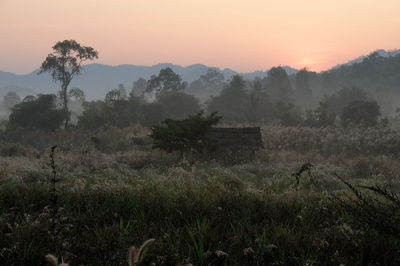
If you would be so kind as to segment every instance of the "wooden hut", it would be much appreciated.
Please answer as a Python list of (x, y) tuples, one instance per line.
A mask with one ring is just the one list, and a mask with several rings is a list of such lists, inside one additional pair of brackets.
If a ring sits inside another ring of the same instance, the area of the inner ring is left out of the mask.
[(253, 127), (231, 128), (218, 128), (214, 127), (209, 130), (207, 134), (207, 138), (214, 141), (217, 145), (217, 150), (229, 150), (236, 151), (234, 150), (247, 151), (255, 151), (259, 149), (263, 148), (263, 146), (260, 127)]

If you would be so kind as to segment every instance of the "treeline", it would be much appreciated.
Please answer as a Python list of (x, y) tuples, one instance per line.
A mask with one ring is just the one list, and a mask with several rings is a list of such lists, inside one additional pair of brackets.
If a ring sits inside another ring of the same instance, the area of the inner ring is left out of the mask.
[[(21, 128), (37, 130), (53, 131), (60, 128), (65, 120), (72, 116), (73, 126), (90, 130), (96, 130), (110, 126), (123, 128), (133, 124), (141, 124), (147, 126), (159, 125), (166, 118), (180, 119), (197, 113), (202, 110), (211, 113), (216, 112), (223, 117), (222, 122), (228, 124), (255, 124), (259, 125), (278, 124), (288, 126), (302, 125), (319, 127), (324, 126), (345, 126), (354, 125), (375, 126), (379, 123), (386, 123), (381, 114), (380, 107), (376, 101), (369, 97), (366, 91), (358, 88), (344, 88), (318, 99), (310, 85), (310, 80), (313, 74), (304, 69), (298, 72), (295, 76), (294, 88), (289, 77), (283, 68), (277, 67), (271, 69), (265, 79), (244, 80), (241, 76), (234, 76), (228, 82), (224, 82), (224, 76), (215, 69), (211, 69), (197, 80), (189, 84), (183, 82), (181, 77), (169, 68), (163, 69), (157, 75), (153, 75), (149, 80), (140, 79), (134, 82), (131, 91), (127, 92), (124, 86), (120, 85), (106, 94), (104, 100), (86, 101), (83, 91), (75, 88), (68, 91), (68, 101), (73, 110), (68, 112), (61, 108), (60, 97), (50, 94), (27, 97), (20, 102), (17, 95), (10, 93), (3, 100), (9, 104), (14, 104), (5, 129), (12, 130)], [(203, 87), (220, 91), (217, 95), (211, 97), (202, 104), (198, 98), (187, 92), (196, 88)], [(82, 110), (77, 114), (74, 110), (81, 106)]]

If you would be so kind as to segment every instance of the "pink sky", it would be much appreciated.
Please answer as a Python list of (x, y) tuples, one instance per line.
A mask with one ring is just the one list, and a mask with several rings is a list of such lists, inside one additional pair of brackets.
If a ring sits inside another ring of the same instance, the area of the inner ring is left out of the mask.
[(305, 67), (318, 71), (349, 60), (377, 49), (400, 49), (400, 0), (392, 0), (226, 0), (67, 0), (0, 0), (0, 70), (18, 73), (28, 73), (39, 67), (55, 42), (67, 39), (74, 39), (84, 45), (91, 46), (98, 50), (100, 57), (96, 62), (112, 65), (125, 64), (151, 65), (166, 62), (184, 65), (199, 63), (223, 68), (228, 67), (238, 71), (247, 72), (258, 70), (265, 70), (276, 65), (288, 65), (298, 68)]

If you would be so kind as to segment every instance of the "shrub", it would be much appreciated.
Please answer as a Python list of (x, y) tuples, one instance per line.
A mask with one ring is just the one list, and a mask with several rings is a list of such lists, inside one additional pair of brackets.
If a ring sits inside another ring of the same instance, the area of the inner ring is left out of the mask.
[(44, 94), (38, 96), (38, 98), (32, 96), (24, 98), (24, 101), (16, 105), (12, 108), (7, 127), (7, 129), (25, 128), (26, 129), (37, 129), (47, 131), (53, 131), (59, 128), (67, 116), (66, 111), (57, 109), (56, 104), (56, 96), (52, 94)]
[(379, 118), (381, 114), (380, 112), (380, 108), (376, 101), (354, 101), (346, 106), (343, 110), (341, 117), (342, 122), (343, 126), (347, 126), (350, 124), (362, 125), (367, 127), (376, 126), (378, 122), (378, 118)]
[(210, 149), (212, 145), (211, 141), (206, 136), (207, 130), (220, 121), (221, 117), (213, 113), (204, 117), (202, 111), (196, 115), (180, 120), (167, 119), (163, 121), (161, 126), (156, 126), (152, 127), (152, 134), (149, 136), (154, 140), (153, 148), (157, 148), (169, 152), (178, 151), (181, 153), (194, 150), (198, 152)]

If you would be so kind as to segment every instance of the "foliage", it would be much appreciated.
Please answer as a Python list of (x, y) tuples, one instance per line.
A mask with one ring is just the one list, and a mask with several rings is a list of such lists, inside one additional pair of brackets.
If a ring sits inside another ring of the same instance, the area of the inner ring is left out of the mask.
[(306, 106), (314, 106), (316, 103), (316, 97), (315, 97), (311, 87), (312, 86), (311, 82), (313, 78), (317, 75), (315, 72), (311, 72), (309, 71), (305, 68), (304, 68), (300, 70), (295, 74), (295, 82), (294, 101), (297, 105), (301, 107)]
[[(71, 127), (70, 131), (21, 134), (21, 145), (26, 147), (26, 152), (0, 156), (0, 229), (0, 265), (44, 265), (44, 255), (54, 251), (48, 231), (48, 213), (42, 211), (48, 204), (50, 194), (47, 181), (52, 178), (46, 151), (44, 159), (42, 150), (51, 143), (61, 143), (56, 154), (59, 202), (65, 217), (72, 217), (67, 240), (62, 242), (70, 253), (62, 257), (71, 265), (126, 265), (126, 248), (135, 243), (142, 243), (151, 238), (157, 238), (138, 265), (341, 265), (399, 265), (400, 239), (391, 229), (397, 228), (398, 222), (385, 225), (399, 217), (394, 203), (371, 190), (362, 188), (378, 186), (390, 193), (400, 193), (398, 173), (400, 133), (384, 128), (343, 128), (263, 127), (265, 149), (256, 153), (254, 161), (228, 166), (213, 162), (188, 164), (173, 153), (160, 155), (149, 147), (143, 151), (129, 144), (133, 136), (144, 136), (149, 132), (142, 128), (113, 129), (101, 130), (96, 136), (102, 141), (109, 137), (110, 149), (99, 150), (91, 148), (90, 139), (93, 133), (87, 135), (79, 128)], [(336, 172), (362, 192), (374, 207), (362, 213), (353, 212), (337, 201), (330, 200), (330, 195), (336, 195), (347, 204), (357, 207), (361, 201), (344, 186), (329, 174)], [(0, 142), (0, 149), (9, 150), (6, 144)], [(32, 138), (31, 144), (22, 141), (27, 137)], [(383, 220), (383, 213), (391, 217)], [(364, 215), (369, 221), (360, 219)], [(131, 148), (123, 150), (119, 146)]]
[(141, 94), (145, 93), (147, 86), (147, 82), (144, 78), (140, 78), (134, 82), (131, 90), (130, 95), (143, 95)]
[(164, 120), (167, 118), (166, 114), (167, 110), (165, 110), (165, 106), (160, 103), (158, 101), (154, 102), (148, 103), (143, 104), (142, 109), (142, 115), (141, 124), (145, 126), (151, 126), (158, 125)]
[(378, 120), (381, 114), (380, 112), (380, 108), (376, 101), (354, 101), (344, 108), (341, 115), (341, 119), (343, 126), (347, 126), (351, 124), (357, 125), (361, 125), (367, 127), (372, 127), (378, 125)]
[(150, 93), (154, 93), (157, 97), (163, 94), (163, 93), (172, 92), (178, 92), (184, 90), (186, 86), (186, 82), (182, 82), (182, 78), (171, 69), (172, 68), (167, 67), (167, 68), (160, 70), (159, 74), (156, 76), (157, 75), (152, 75), (150, 79), (148, 80), (147, 85), (146, 92)]
[(319, 104), (318, 108), (312, 111), (309, 111), (306, 116), (306, 120), (304, 122), (304, 126), (319, 127), (334, 126), (335, 124), (336, 119), (336, 115), (337, 114), (328, 112), (328, 104), (326, 101), (321, 101)]
[(106, 95), (105, 101), (100, 101), (84, 102), (83, 106), (84, 110), (82, 114), (78, 119), (78, 126), (88, 129), (94, 130), (103, 127), (115, 126), (121, 128), (127, 127), (132, 124), (137, 124), (140, 118), (141, 106), (141, 100), (137, 97), (133, 96), (127, 99), (125, 98), (121, 98), (119, 90), (114, 89)]
[(325, 108), (328, 115), (332, 115), (332, 114), (340, 116), (343, 111), (343, 109), (351, 103), (355, 101), (366, 101), (368, 100), (367, 93), (362, 89), (352, 87), (354, 88), (344, 88), (340, 90), (336, 93), (330, 96), (325, 97), (322, 102), (325, 106), (323, 107)]
[(241, 76), (234, 75), (228, 85), (221, 91), (220, 95), (213, 97), (209, 100), (207, 104), (207, 108), (208, 112), (217, 112), (222, 115), (224, 122), (231, 122), (241, 123), (246, 121), (246, 110), (248, 106), (248, 98), (245, 89), (245, 82)]
[[(314, 181), (302, 180), (297, 191), (292, 188), (296, 181), (290, 178), (291, 166), (287, 160), (254, 162), (250, 164), (225, 167), (217, 164), (208, 164), (157, 166), (134, 171), (124, 165), (119, 154), (107, 154), (110, 164), (90, 174), (86, 174), (75, 165), (83, 156), (77, 153), (57, 154), (61, 166), (58, 170), (62, 179), (59, 183), (60, 200), (67, 215), (74, 218), (70, 241), (71, 253), (63, 258), (71, 265), (126, 265), (126, 248), (133, 243), (143, 243), (150, 238), (156, 238), (140, 265), (256, 265), (339, 265), (345, 263), (350, 265), (365, 264), (395, 265), (399, 263), (398, 254), (400, 241), (391, 235), (377, 233), (368, 226), (361, 225), (338, 204), (329, 200), (326, 195), (327, 190), (333, 193), (343, 193), (345, 188), (338, 182), (317, 172)], [(40, 217), (42, 208), (49, 199), (48, 187), (42, 185), (46, 171), (41, 171), (33, 178), (33, 173), (17, 172), (16, 178), (4, 178), (8, 173), (1, 173), (0, 199), (1, 259), (3, 265), (40, 265), (44, 263), (43, 255), (52, 250), (51, 242), (47, 241), (45, 228)], [(372, 184), (376, 178), (359, 180), (345, 175), (357, 184)], [(299, 157), (301, 153), (296, 153), (289, 157)], [(133, 155), (125, 154), (126, 159)], [(24, 177), (24, 183), (19, 182)]]
[(24, 99), (24, 101), (16, 105), (12, 108), (7, 127), (8, 130), (12, 130), (20, 128), (35, 130), (36, 129), (47, 131), (53, 131), (59, 128), (66, 117), (66, 114), (64, 110), (60, 110), (56, 108), (56, 96), (52, 94), (44, 94), (37, 97), (28, 97)]
[(107, 106), (105, 102), (101, 101), (91, 101), (89, 102), (84, 102), (83, 105), (84, 110), (81, 116), (79, 116), (78, 121), (78, 127), (94, 130), (106, 125), (109, 121), (107, 118), (108, 114), (107, 110)]
[(334, 200), (338, 202), (354, 219), (360, 226), (375, 230), (380, 233), (386, 235), (400, 237), (400, 199), (398, 194), (388, 190), (378, 185), (370, 186), (355, 186), (345, 180), (341, 176), (337, 175), (335, 176), (348, 187), (356, 199), (352, 200), (340, 198), (336, 196)]
[(268, 94), (271, 96), (274, 101), (289, 102), (293, 101), (292, 100), (293, 92), (291, 86), (288, 76), (285, 70), (281, 67), (272, 67), (268, 73), (267, 79), (267, 83), (266, 85)]
[(279, 123), (284, 126), (295, 126), (301, 124), (302, 120), (302, 119), (298, 112), (293, 104), (284, 103), (284, 102), (279, 101), (276, 103), (275, 110), (275, 116), (278, 120), (279, 118)]
[[(92, 47), (82, 46), (74, 40), (65, 40), (56, 43), (52, 48), (53, 52), (48, 55), (42, 64), (39, 73), (50, 72), (53, 81), (61, 83), (61, 94), (65, 113), (69, 114), (68, 103), (68, 93), (67, 89), (73, 78), (81, 73), (81, 67), (82, 63), (88, 60), (92, 60), (98, 57), (98, 52), (93, 49)], [(67, 116), (65, 120), (65, 128), (68, 128), (69, 116)]]
[(254, 81), (253, 85), (247, 96), (248, 100), (246, 111), (246, 118), (248, 122), (253, 123), (259, 123), (266, 124), (272, 120), (274, 113), (274, 108), (267, 93), (265, 89), (262, 88), (262, 84), (258, 81)]
[(169, 118), (176, 119), (181, 119), (190, 115), (194, 115), (200, 111), (200, 106), (199, 102), (195, 96), (181, 92), (167, 92), (169, 93), (164, 93), (158, 97), (157, 102), (158, 103), (164, 107), (162, 108), (166, 111), (165, 116)]
[(360, 62), (350, 65), (344, 65), (336, 69), (330, 71), (335, 77), (337, 86), (345, 87), (348, 86), (355, 86), (367, 89), (385, 88), (390, 91), (397, 87), (400, 81), (400, 76), (397, 70), (400, 64), (400, 55), (390, 55), (386, 57), (381, 56), (376, 52), (369, 55)]
[(84, 91), (79, 88), (71, 88), (68, 92), (68, 98), (71, 99), (69, 98), (74, 98), (76, 100), (80, 100), (78, 101), (84, 102), (85, 100), (85, 95)]
[(303, 68), (296, 73), (295, 79), (295, 83), (296, 91), (302, 92), (301, 93), (302, 95), (307, 96), (311, 96), (311, 93), (309, 81), (309, 72), (306, 70), (308, 69)]
[(205, 74), (201, 75), (198, 79), (191, 82), (187, 89), (187, 91), (198, 97), (202, 100), (206, 100), (210, 95), (214, 95), (220, 92), (223, 88), (225, 84), (224, 82), (225, 78), (223, 73), (217, 69), (209, 68)]
[(180, 120), (167, 119), (162, 122), (162, 125), (152, 127), (152, 132), (150, 136), (154, 141), (153, 148), (157, 148), (169, 152), (178, 151), (182, 153), (184, 152), (193, 151), (201, 152), (212, 148), (212, 142), (207, 138), (206, 134), (209, 129), (220, 121), (221, 117), (213, 113), (204, 117), (202, 111), (196, 115), (190, 116), (186, 119)]

